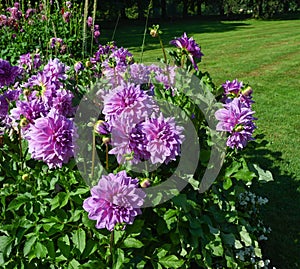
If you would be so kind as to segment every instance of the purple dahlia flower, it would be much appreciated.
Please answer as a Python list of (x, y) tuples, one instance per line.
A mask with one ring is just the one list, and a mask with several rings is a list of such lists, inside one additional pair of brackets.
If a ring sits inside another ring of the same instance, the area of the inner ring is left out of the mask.
[(77, 61), (74, 65), (74, 69), (76, 73), (77, 73), (82, 70), (84, 69), (83, 63), (80, 61), (78, 63)]
[(145, 84), (150, 82), (150, 77), (151, 71), (147, 65), (135, 63), (129, 66), (129, 81), (135, 84)]
[(135, 85), (130, 83), (126, 83), (122, 82), (120, 86), (117, 87), (104, 96), (103, 100), (104, 108), (102, 112), (105, 116), (105, 118), (108, 122), (112, 121), (123, 113), (127, 113), (125, 114), (134, 117), (134, 122), (138, 123), (144, 120), (148, 116), (150, 116), (153, 112), (158, 110), (158, 108), (154, 101), (152, 97), (148, 95), (142, 90), (141, 90), (139, 85)]
[(228, 80), (223, 84), (222, 85), (224, 92), (226, 96), (228, 95), (232, 95), (236, 97), (239, 95), (240, 91), (241, 90), (243, 86), (243, 82), (238, 82), (238, 80), (236, 79), (232, 81), (232, 82)]
[(108, 123), (102, 120), (98, 120), (95, 125), (94, 127), (94, 131), (97, 133), (101, 135), (106, 135), (110, 134), (111, 130), (111, 128)]
[(40, 67), (42, 63), (40, 58), (40, 54), (36, 53), (38, 54), (31, 55), (30, 53), (28, 53), (20, 56), (20, 58), (18, 62), (20, 67), (27, 66), (25, 67), (29, 70), (36, 69)]
[(51, 107), (55, 108), (60, 114), (67, 117), (71, 117), (74, 116), (75, 110), (75, 109), (72, 104), (72, 101), (74, 96), (72, 92), (68, 90), (62, 89), (56, 91), (56, 95), (49, 98), (48, 99), (49, 104), (53, 104), (52, 105)]
[(176, 90), (174, 86), (175, 86), (176, 68), (178, 67), (174, 66), (167, 66), (166, 69), (160, 69), (160, 71), (158, 72), (156, 72), (155, 80), (160, 83), (162, 83), (167, 90), (171, 89), (173, 92), (173, 94)]
[(132, 224), (136, 216), (142, 213), (140, 208), (144, 202), (145, 194), (138, 186), (138, 179), (133, 179), (127, 175), (125, 171), (121, 171), (115, 175), (111, 173), (106, 176), (102, 176), (99, 181), (98, 184), (91, 189), (91, 197), (84, 200), (83, 207), (88, 213), (88, 217), (93, 220), (96, 220), (96, 228), (100, 229), (105, 228), (112, 232), (116, 224)]
[(63, 45), (64, 42), (63, 41), (61, 38), (56, 38), (54, 37), (50, 39), (50, 48), (52, 49), (56, 47), (61, 47), (59, 46)]
[(16, 89), (9, 89), (3, 94), (7, 100), (12, 101), (16, 101), (18, 100), (21, 93), (22, 93), (22, 89), (17, 87), (14, 88)]
[(21, 19), (22, 15), (22, 13), (19, 9), (18, 6), (13, 6), (15, 7), (7, 8), (7, 11), (11, 14), (11, 18), (15, 19), (13, 20), (17, 20)]
[(165, 162), (166, 164), (175, 159), (180, 153), (180, 146), (184, 140), (183, 129), (182, 127), (176, 125), (175, 121), (173, 117), (165, 118), (161, 115), (157, 118), (151, 118), (147, 120), (141, 124), (147, 140), (147, 145), (146, 149), (151, 154), (150, 159), (153, 164), (157, 163), (161, 163)]
[(143, 132), (141, 124), (135, 124), (133, 118), (129, 116), (121, 117), (123, 116), (117, 118), (111, 130), (111, 144), (113, 148), (109, 152), (109, 154), (115, 154), (117, 158), (119, 164), (123, 163), (126, 161), (136, 164), (143, 160), (147, 160), (150, 158), (150, 154), (147, 150), (147, 143), (146, 134)]
[(6, 95), (0, 95), (0, 117), (1, 121), (8, 115), (9, 105), (9, 104), (6, 97), (4, 96)]
[(229, 103), (230, 102), (235, 98), (240, 98), (241, 102), (245, 104), (247, 107), (251, 107), (251, 106), (253, 102), (251, 94), (252, 94), (252, 88), (248, 86), (244, 86), (242, 81), (240, 82), (236, 79), (231, 82), (232, 81), (227, 80), (226, 83), (222, 84), (222, 86), (224, 90), (224, 97), (222, 101), (225, 103)]
[(253, 120), (257, 120), (253, 116), (254, 112), (241, 101), (240, 98), (235, 98), (229, 103), (224, 105), (224, 108), (219, 109), (215, 114), (216, 119), (220, 121), (219, 122), (216, 127), (216, 130), (229, 132), (230, 136), (228, 138), (227, 142), (227, 146), (234, 148), (242, 149), (246, 146), (248, 141), (255, 139), (252, 137), (255, 127)]
[(46, 115), (47, 115), (48, 111), (48, 107), (45, 106), (44, 102), (40, 99), (33, 99), (29, 101), (17, 101), (16, 104), (16, 108), (11, 109), (10, 114), (11, 118), (17, 121), (22, 119), (22, 117), (26, 119), (28, 123), (32, 123), (37, 119)]
[(59, 59), (55, 58), (54, 60), (50, 60), (44, 68), (43, 72), (47, 77), (51, 79), (51, 81), (55, 81), (55, 82), (60, 80), (65, 80), (69, 77), (66, 74), (66, 73), (70, 68), (61, 62)]
[(14, 83), (17, 77), (22, 74), (23, 69), (18, 67), (19, 66), (11, 66), (11, 65), (8, 61), (1, 59), (0, 60), (0, 88), (4, 86), (8, 86)]
[(174, 40), (170, 41), (170, 44), (174, 45), (182, 50), (182, 53), (186, 54), (188, 58), (192, 63), (196, 71), (197, 69), (198, 71), (198, 67), (196, 63), (195, 62), (194, 58), (201, 59), (202, 55), (203, 56), (205, 55), (201, 52), (201, 48), (200, 47), (191, 36), (189, 39), (186, 34), (185, 32), (182, 36), (182, 37), (177, 38)]
[(25, 135), (25, 137), (28, 141), (29, 152), (34, 159), (43, 161), (51, 168), (62, 167), (62, 163), (67, 163), (74, 154), (74, 145), (76, 137), (76, 132), (73, 121), (59, 114), (55, 109), (51, 109), (47, 116), (36, 119), (34, 123), (29, 128)]

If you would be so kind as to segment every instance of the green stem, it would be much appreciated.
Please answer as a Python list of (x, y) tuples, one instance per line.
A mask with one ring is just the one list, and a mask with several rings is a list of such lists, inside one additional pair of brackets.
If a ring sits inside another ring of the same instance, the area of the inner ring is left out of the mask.
[(108, 153), (108, 143), (106, 143), (106, 170), (108, 171), (109, 166)]
[(162, 39), (161, 38), (159, 34), (158, 35), (158, 36), (161, 48), (162, 48), (164, 59), (166, 65), (167, 73), (168, 81), (170, 88), (171, 86), (171, 81), (169, 71), (169, 67), (166, 54)]
[(113, 249), (114, 247), (114, 229), (111, 233), (110, 240), (110, 253), (111, 257), (110, 255), (111, 264), (111, 268), (114, 268), (114, 262), (115, 264), (114, 257)]
[(149, 2), (148, 11), (147, 9), (147, 14), (145, 26), (143, 38), (141, 50), (141, 56), (140, 63), (142, 63), (143, 59), (144, 50), (145, 40), (146, 34), (147, 32), (148, 22), (151, 6), (152, 8), (152, 0)]
[(114, 29), (111, 41), (114, 41), (114, 39), (116, 31), (119, 21), (120, 17), (120, 13), (119, 12), (117, 19)]
[(19, 125), (19, 132), (18, 136), (19, 134), (18, 141), (19, 141), (20, 153), (21, 167), (21, 171), (23, 171), (23, 159), (22, 144), (21, 129)]
[(92, 147), (92, 162), (91, 173), (91, 177), (93, 181), (94, 175), (95, 162), (96, 148), (96, 143), (95, 132), (93, 129), (93, 139), (92, 144), (93, 142)]
[(91, 55), (93, 51), (94, 32), (94, 28), (96, 16), (97, 4), (97, 0), (94, 0), (92, 20), (92, 29), (91, 44)]
[(165, 64), (167, 64), (167, 58), (165, 50), (162, 39), (161, 38), (159, 34), (158, 36), (159, 40), (161, 48), (162, 48), (162, 50), (164, 58)]

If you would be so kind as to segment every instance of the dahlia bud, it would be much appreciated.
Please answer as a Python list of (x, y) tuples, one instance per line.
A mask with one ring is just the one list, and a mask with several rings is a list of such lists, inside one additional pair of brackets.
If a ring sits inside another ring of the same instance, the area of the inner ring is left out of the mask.
[(28, 121), (26, 118), (22, 118), (20, 121), (20, 126), (23, 127), (27, 126), (29, 122)]
[(26, 96), (26, 97), (30, 95), (31, 91), (29, 89), (25, 89), (23, 92), (24, 96)]
[(140, 186), (143, 188), (146, 188), (150, 186), (151, 184), (148, 178), (146, 178), (140, 182)]
[(103, 137), (102, 140), (103, 144), (108, 144), (110, 142), (110, 138), (108, 137)]
[(22, 180), (26, 181), (27, 180), (29, 179), (29, 174), (23, 174), (22, 176)]
[(155, 38), (159, 36), (158, 35), (157, 29), (151, 29), (150, 31), (150, 35)]
[(245, 96), (250, 96), (251, 95), (253, 91), (251, 87), (249, 86), (246, 87), (246, 88), (242, 90), (242, 95)]
[(90, 61), (86, 61), (85, 65), (87, 68), (92, 66), (92, 63)]

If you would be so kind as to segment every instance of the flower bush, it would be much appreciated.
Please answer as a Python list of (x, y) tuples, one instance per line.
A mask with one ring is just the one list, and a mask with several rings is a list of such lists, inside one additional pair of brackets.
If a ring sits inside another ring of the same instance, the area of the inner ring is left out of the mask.
[[(1, 15), (1, 27), (7, 31), (6, 37), (13, 41), (0, 59), (0, 116), (1, 120), (0, 165), (1, 224), (0, 229), (0, 265), (4, 268), (252, 268), (267, 268), (269, 262), (261, 253), (261, 243), (270, 231), (260, 220), (259, 208), (267, 202), (265, 198), (256, 196), (251, 189), (251, 183), (272, 180), (272, 175), (255, 164), (250, 163), (245, 152), (254, 148), (255, 122), (251, 87), (237, 80), (227, 81), (218, 88), (214, 85), (208, 73), (203, 73), (199, 64), (203, 53), (196, 41), (185, 33), (169, 43), (175, 45), (168, 60), (164, 49), (164, 65), (147, 65), (136, 62), (130, 52), (112, 42), (105, 45), (97, 44), (100, 33), (98, 25), (91, 33), (97, 46), (92, 55), (83, 61), (87, 51), (77, 50), (82, 40), (75, 25), (83, 19), (75, 11), (80, 7), (68, 0), (59, 14), (51, 5), (28, 8), (24, 15), (18, 2)], [(18, 40), (26, 35), (32, 36), (38, 24), (49, 24), (49, 14), (65, 40), (42, 30), (40, 37), (47, 42), (47, 48), (33, 38), (32, 43), (19, 46)], [(149, 33), (162, 42), (160, 27), (154, 26)], [(87, 27), (93, 27), (93, 17), (86, 17)], [(63, 47), (70, 52), (74, 58), (67, 58)], [(196, 135), (191, 139), (191, 129)]]

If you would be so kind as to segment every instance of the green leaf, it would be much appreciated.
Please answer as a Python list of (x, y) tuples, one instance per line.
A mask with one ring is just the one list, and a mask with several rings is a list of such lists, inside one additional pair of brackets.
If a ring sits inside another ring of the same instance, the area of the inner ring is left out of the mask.
[(265, 183), (272, 181), (274, 181), (274, 180), (273, 176), (271, 172), (267, 170), (264, 170), (256, 164), (253, 164), (254, 173), (255, 171), (256, 173), (259, 181)]
[(227, 190), (232, 186), (232, 180), (229, 178), (225, 178), (225, 180), (223, 182), (223, 187), (226, 191)]
[(115, 260), (116, 262), (113, 267), (112, 269), (117, 269), (124, 268), (124, 251), (121, 249), (119, 248), (115, 250), (113, 254), (115, 256)]
[(85, 248), (86, 244), (86, 234), (84, 230), (80, 228), (81, 229), (76, 230), (73, 235), (72, 238), (72, 240), (75, 246), (80, 252), (82, 254)]
[(225, 175), (225, 177), (229, 177), (233, 175), (234, 173), (238, 172), (241, 166), (241, 164), (240, 163), (235, 161), (236, 162), (233, 162), (230, 166), (226, 168)]
[(69, 262), (68, 267), (68, 269), (78, 269), (81, 265), (77, 260), (73, 259)]
[(164, 244), (162, 247), (157, 249), (157, 257), (160, 259), (166, 256), (166, 255), (170, 250), (172, 246), (171, 244)]
[(140, 248), (144, 246), (144, 244), (140, 241), (134, 238), (130, 237), (129, 237), (125, 239), (123, 243), (123, 247), (126, 248)]
[(251, 246), (252, 242), (252, 240), (248, 232), (245, 227), (242, 227), (242, 231), (240, 231), (241, 240), (245, 243), (245, 246)]
[(71, 192), (70, 195), (70, 196), (74, 196), (84, 194), (90, 191), (89, 188), (77, 188), (75, 192)]
[(243, 248), (243, 246), (240, 241), (236, 239), (234, 243), (234, 245), (235, 249), (239, 249)]
[(8, 210), (10, 210), (14, 211), (19, 209), (22, 205), (30, 201), (31, 196), (32, 198), (31, 194), (27, 193), (25, 193), (25, 194), (18, 196), (13, 200), (12, 200), (8, 206)]
[(82, 255), (82, 259), (84, 259), (88, 257), (95, 252), (98, 248), (98, 244), (94, 241), (92, 239), (88, 239), (87, 243), (86, 244), (86, 248), (85, 248), (83, 253)]
[(60, 208), (64, 207), (68, 202), (69, 197), (69, 193), (61, 192), (59, 192), (52, 200), (50, 204), (51, 204), (51, 211), (59, 207)]
[(159, 263), (165, 267), (168, 268), (180, 268), (184, 263), (184, 261), (183, 260), (179, 260), (175, 255), (169, 255), (171, 256), (166, 256), (161, 258), (160, 260), (159, 258)]
[(58, 239), (57, 243), (60, 250), (64, 257), (69, 258), (70, 254), (70, 241), (68, 236), (67, 234), (63, 236)]
[(234, 234), (230, 233), (229, 234), (223, 233), (221, 233), (221, 237), (223, 241), (226, 245), (233, 246), (235, 245), (235, 238)]
[(4, 256), (8, 256), (7, 257), (10, 255), (12, 248), (13, 238), (9, 236), (0, 236), (0, 252), (4, 254)]
[(55, 249), (54, 246), (54, 242), (51, 240), (49, 240), (45, 242), (44, 245), (46, 246), (48, 253), (48, 254), (50, 258), (55, 259), (56, 255)]
[(32, 248), (32, 247), (36, 241), (37, 237), (35, 236), (30, 237), (28, 240), (27, 239), (24, 245), (23, 252), (24, 256), (27, 256), (31, 250)]
[(44, 258), (46, 257), (48, 252), (46, 247), (42, 244), (39, 242), (37, 242), (35, 246), (35, 253), (37, 258)]

